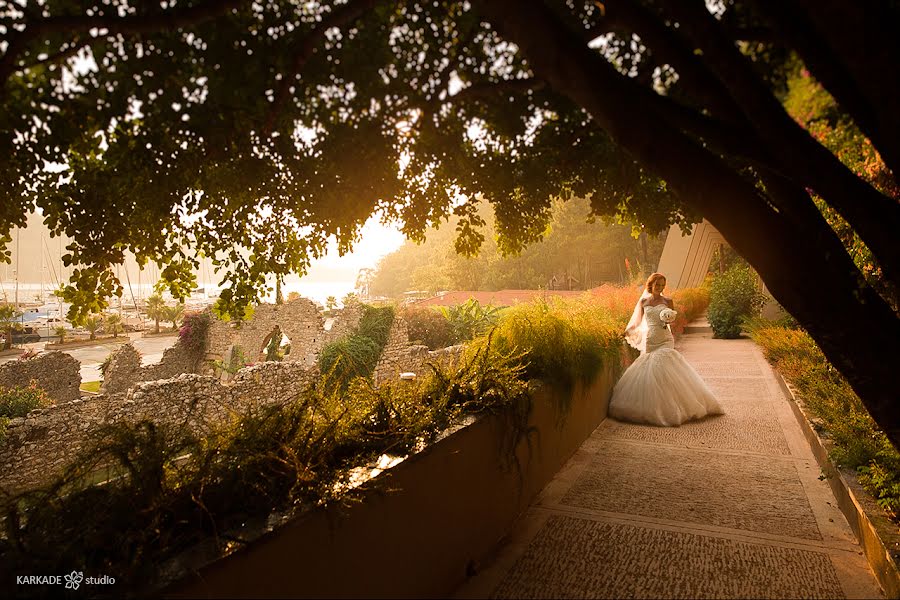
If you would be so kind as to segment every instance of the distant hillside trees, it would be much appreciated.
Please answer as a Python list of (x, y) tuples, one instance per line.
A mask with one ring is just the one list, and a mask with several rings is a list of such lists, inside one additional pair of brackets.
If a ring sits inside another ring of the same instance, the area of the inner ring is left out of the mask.
[(452, 289), (481, 290), (554, 288), (559, 289), (587, 289), (608, 281), (620, 282), (629, 279), (628, 268), (637, 276), (654, 268), (658, 263), (666, 235), (647, 236), (645, 260), (641, 239), (633, 238), (631, 226), (588, 221), (590, 206), (587, 200), (578, 198), (554, 204), (552, 218), (542, 240), (528, 247), (520, 255), (503, 257), (497, 247), (493, 213), (484, 206), (479, 214), (487, 223), (492, 235), (484, 243), (478, 256), (471, 259), (460, 255), (455, 251), (456, 223), (452, 220), (439, 229), (429, 230), (425, 241), (420, 245), (408, 241), (399, 249), (381, 259), (371, 283), (371, 294), (396, 298), (405, 291), (418, 290), (431, 292)]

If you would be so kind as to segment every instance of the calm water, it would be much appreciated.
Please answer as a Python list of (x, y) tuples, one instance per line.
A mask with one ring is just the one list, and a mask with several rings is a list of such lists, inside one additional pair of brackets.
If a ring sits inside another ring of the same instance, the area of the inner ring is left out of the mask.
[[(339, 303), (346, 294), (354, 291), (354, 281), (321, 282), (323, 281), (306, 282), (300, 281), (299, 283), (287, 283), (281, 288), (284, 298), (291, 292), (297, 292), (302, 296), (324, 305), (329, 296), (334, 296)], [(51, 287), (45, 284), (43, 288), (43, 296), (41, 297), (41, 283), (18, 283), (18, 299), (20, 303), (32, 304), (38, 302), (56, 303), (56, 299), (50, 295)], [(123, 295), (121, 300), (124, 307), (132, 304), (132, 299), (139, 300), (147, 297), (153, 293), (152, 285), (146, 284), (138, 285), (133, 283), (129, 286), (125, 281)], [(0, 300), (11, 303), (15, 301), (15, 282), (0, 282)], [(197, 285), (206, 289), (208, 296), (215, 296), (218, 289), (216, 285), (201, 282)], [(267, 302), (274, 302), (274, 291), (262, 299)], [(112, 299), (111, 305), (117, 308), (119, 299)]]

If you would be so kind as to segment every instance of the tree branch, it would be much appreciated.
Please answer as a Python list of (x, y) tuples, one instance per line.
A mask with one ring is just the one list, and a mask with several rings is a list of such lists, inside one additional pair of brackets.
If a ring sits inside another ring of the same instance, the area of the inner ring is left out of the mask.
[(704, 107), (708, 107), (713, 114), (737, 124), (744, 120), (740, 110), (722, 84), (696, 56), (690, 46), (661, 21), (660, 17), (632, 0), (607, 0), (604, 19), (610, 19), (616, 26), (625, 27), (636, 33), (656, 57), (660, 64), (668, 63), (675, 69), (684, 84)]
[(773, 156), (785, 165), (796, 182), (817, 192), (850, 223), (879, 261), (887, 278), (896, 284), (900, 283), (900, 245), (896, 244), (894, 232), (900, 231), (900, 203), (882, 194), (854, 174), (834, 155), (815, 140), (787, 114), (780, 103), (754, 72), (749, 62), (723, 33), (715, 20), (700, 1), (668, 3), (666, 8), (679, 20), (680, 28), (703, 53), (703, 58), (718, 77), (726, 86)]
[(57, 64), (78, 53), (83, 48), (90, 45), (91, 42), (87, 40), (81, 40), (77, 37), (69, 43), (69, 47), (49, 56), (43, 60), (39, 60), (29, 65), (24, 65), (19, 69), (25, 69), (48, 64)]
[(900, 120), (897, 116), (897, 107), (900, 103), (900, 82), (896, 76), (890, 76), (900, 61), (900, 32), (896, 28), (898, 16), (876, 1), (868, 5), (865, 10), (848, 11), (847, 6), (833, 2), (758, 2), (759, 8), (803, 59), (807, 67), (854, 119), (861, 130), (877, 148), (896, 177), (900, 177)]
[(25, 29), (10, 36), (7, 49), (0, 61), (0, 92), (4, 87), (10, 75), (17, 70), (16, 63), (20, 55), (25, 52), (31, 43), (43, 36), (60, 33), (87, 32), (93, 29), (106, 29), (109, 33), (140, 34), (176, 29), (201, 23), (220, 16), (228, 11), (248, 3), (247, 0), (211, 0), (202, 4), (164, 12), (159, 14), (121, 17), (80, 15), (49, 17), (38, 20), (27, 20)]
[(456, 94), (449, 97), (449, 100), (454, 102), (467, 101), (477, 99), (490, 99), (499, 94), (521, 94), (530, 91), (538, 91), (544, 89), (546, 85), (545, 81), (535, 78), (507, 80), (493, 82), (477, 82), (461, 90)]
[(307, 34), (297, 42), (291, 51), (293, 58), (289, 69), (284, 75), (276, 93), (263, 129), (264, 133), (271, 132), (287, 101), (291, 95), (290, 89), (294, 84), (297, 77), (325, 37), (325, 33), (330, 29), (342, 27), (358, 19), (375, 5), (378, 0), (351, 0), (331, 12)]

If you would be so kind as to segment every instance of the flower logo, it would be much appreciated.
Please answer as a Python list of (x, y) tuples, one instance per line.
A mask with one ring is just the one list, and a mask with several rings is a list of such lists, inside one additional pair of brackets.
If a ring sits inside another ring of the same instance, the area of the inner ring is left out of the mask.
[(83, 579), (83, 572), (72, 571), (71, 573), (64, 576), (66, 581), (65, 588), (70, 589), (77, 590), (79, 587)]

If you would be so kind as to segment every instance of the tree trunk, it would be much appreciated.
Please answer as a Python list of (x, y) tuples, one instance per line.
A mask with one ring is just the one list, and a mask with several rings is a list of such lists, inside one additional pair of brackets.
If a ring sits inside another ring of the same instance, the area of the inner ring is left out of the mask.
[(679, 196), (697, 208), (756, 269), (775, 298), (806, 328), (831, 363), (843, 374), (895, 447), (900, 448), (900, 405), (891, 386), (900, 357), (900, 321), (881, 297), (865, 283), (835, 234), (825, 232), (813, 222), (809, 230), (791, 225), (790, 221), (770, 207), (757, 189), (722, 161), (655, 114), (636, 111), (630, 87), (605, 59), (582, 44), (542, 3), (502, 0), (481, 2), (478, 6), (505, 38), (519, 46), (535, 72), (555, 89), (583, 107), (621, 146), (667, 181)]

